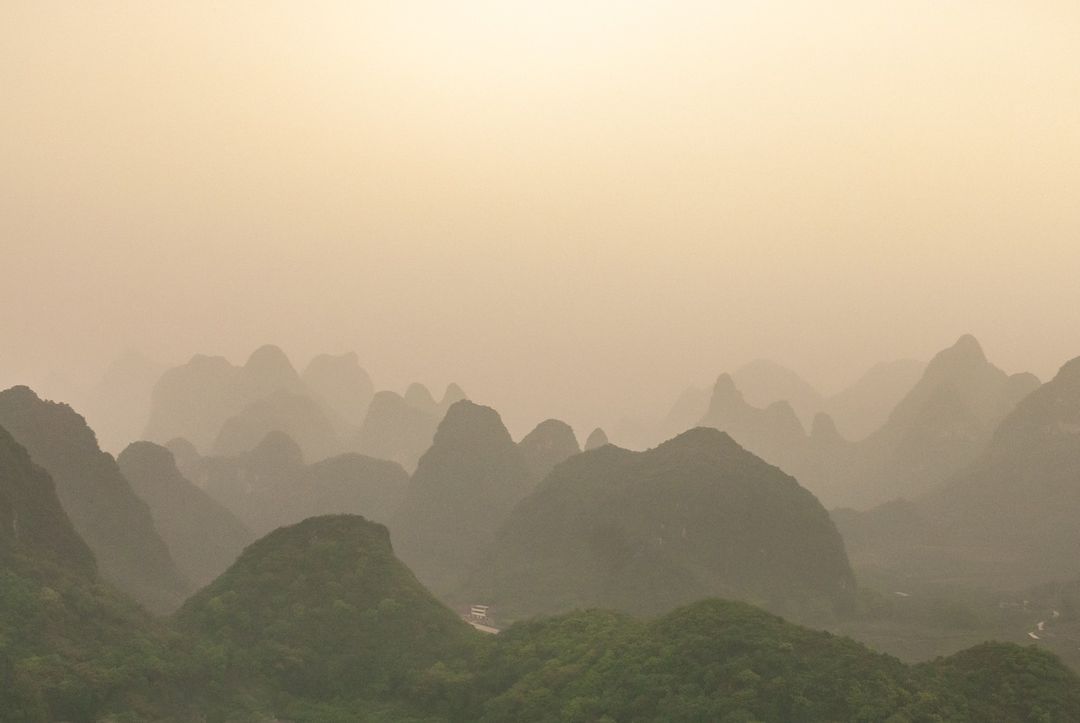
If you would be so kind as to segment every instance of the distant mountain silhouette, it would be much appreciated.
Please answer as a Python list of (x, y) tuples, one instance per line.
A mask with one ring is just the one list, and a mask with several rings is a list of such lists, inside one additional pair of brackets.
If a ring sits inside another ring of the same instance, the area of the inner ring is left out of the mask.
[(914, 360), (901, 360), (877, 364), (850, 386), (831, 396), (823, 395), (794, 371), (769, 360), (757, 360), (742, 367), (731, 376), (749, 405), (765, 408), (776, 402), (785, 401), (791, 405), (804, 426), (808, 426), (818, 413), (828, 413), (835, 421), (838, 429), (844, 438), (852, 440), (862, 439), (882, 426), (890, 413), (901, 400), (916, 384), (926, 365)]
[(306, 386), (319, 400), (351, 426), (358, 427), (362, 424), (374, 393), (374, 387), (368, 374), (359, 364), (359, 359), (356, 353), (351, 352), (335, 356), (327, 354), (314, 357), (303, 372), (302, 379)]
[(278, 392), (302, 395), (309, 393), (296, 371), (280, 348), (269, 345), (258, 348), (243, 366), (236, 367), (223, 357), (194, 356), (187, 364), (165, 371), (154, 388), (150, 416), (144, 436), (146, 440), (164, 443), (176, 437), (185, 437), (203, 452), (210, 450), (226, 421), (243, 412), (245, 408)]
[(306, 392), (299, 374), (281, 348), (274, 345), (263, 345), (252, 353), (233, 381), (232, 393), (237, 404), (242, 406), (254, 400), (261, 399), (282, 390), (300, 393)]
[(604, 446), (610, 443), (607, 436), (603, 429), (598, 427), (591, 432), (586, 440), (584, 447), (584, 451), (590, 451)]
[(411, 405), (401, 396), (391, 391), (381, 391), (374, 395), (363, 423), (354, 440), (354, 448), (364, 455), (395, 461), (407, 470), (415, 469), (420, 456), (429, 448), (439, 422), (437, 417)]
[(707, 388), (690, 387), (683, 391), (661, 422), (659, 435), (656, 441), (666, 440), (678, 435), (696, 426), (708, 411), (712, 390)]
[(413, 383), (407, 389), (403, 397), (406, 403), (412, 407), (430, 416), (438, 417), (440, 407), (427, 387), (420, 383)]
[(821, 409), (829, 414), (835, 421), (842, 436), (850, 440), (861, 440), (881, 427), (897, 404), (911, 391), (925, 370), (926, 364), (919, 361), (906, 359), (890, 362), (883, 362), (874, 366), (853, 384), (825, 400)]
[(163, 444), (173, 455), (175, 463), (182, 476), (191, 481), (195, 480), (202, 457), (192, 443), (184, 438), (176, 437)]
[(300, 480), (300, 497), (307, 502), (306, 516), (333, 514), (361, 514), (368, 519), (379, 522), (392, 520), (405, 496), (409, 481), (407, 473), (397, 463), (353, 453), (348, 453), (326, 459), (308, 466)]
[(533, 484), (533, 477), (522, 455), (495, 410), (466, 401), (460, 401), (451, 406), (436, 432), (431, 448), (424, 453), (410, 482), (405, 501), (392, 527), (395, 546), (399, 554), (428, 586), (440, 593), (454, 588), (479, 555), (491, 544), (495, 531), (513, 506), (529, 492)]
[(468, 398), (464, 390), (457, 383), (450, 383), (444, 391), (443, 397), (438, 404), (438, 415), (440, 420), (452, 405)]
[(713, 390), (708, 410), (697, 426), (714, 428), (728, 433), (743, 447), (773, 464), (789, 469), (804, 453), (806, 433), (791, 405), (784, 401), (774, 402), (766, 408), (758, 408), (748, 403), (730, 375), (724, 374), (718, 378)]
[(855, 583), (839, 534), (821, 504), (792, 478), (743, 449), (723, 432), (699, 427), (646, 452), (631, 452), (610, 445), (575, 456), (558, 466), (533, 493), (513, 510), (484, 559), (478, 563), (466, 591), (476, 599), (487, 600), (511, 619), (584, 607), (604, 606), (641, 614), (656, 614), (701, 597), (713, 595), (758, 601), (795, 615), (851, 604)]
[(757, 359), (739, 368), (732, 376), (733, 381), (744, 397), (747, 403), (753, 406), (765, 408), (776, 402), (785, 401), (791, 406), (802, 423), (808, 425), (813, 418), (824, 407), (825, 399), (812, 385), (792, 370), (773, 361), (765, 359)]
[(116, 454), (131, 442), (141, 438), (150, 414), (152, 390), (166, 367), (136, 352), (127, 352), (112, 362), (101, 378), (89, 391), (81, 407), (88, 424), (94, 429), (102, 449)]
[(158, 534), (147, 506), (133, 491), (112, 456), (100, 450), (93, 432), (82, 417), (67, 405), (41, 400), (27, 387), (15, 387), (0, 393), (0, 423), (29, 453), (34, 463), (45, 469), (55, 482), (58, 498), (75, 529), (92, 550), (103, 576), (152, 610), (167, 611), (176, 606), (188, 590), (188, 584), (178, 570), (164, 542)]
[(284, 501), (292, 499), (299, 479), (306, 467), (302, 450), (288, 435), (278, 430), (268, 434), (250, 451), (234, 457), (208, 457), (201, 459), (192, 481), (231, 511), (256, 535), (261, 535), (279, 525), (283, 515), (292, 516), (292, 512), (286, 512), (283, 508)]
[(199, 588), (210, 582), (234, 562), (244, 547), (256, 538), (235, 515), (183, 476), (177, 467), (173, 455), (168, 449), (150, 442), (137, 442), (128, 446), (116, 459), (120, 469), (136, 493), (149, 506), (156, 528), (166, 543), (181, 572)]
[(538, 425), (518, 443), (518, 447), (535, 480), (542, 480), (558, 464), (581, 451), (572, 428), (564, 422), (554, 419), (548, 419)]
[(212, 453), (216, 456), (235, 456), (251, 450), (271, 431), (283, 431), (299, 444), (306, 459), (315, 461), (341, 453), (344, 448), (332, 422), (320, 404), (307, 395), (280, 389), (249, 404), (236, 415), (225, 421), (213, 444)]
[(226, 419), (239, 411), (231, 387), (238, 370), (226, 358), (195, 355), (187, 364), (166, 370), (153, 389), (150, 415), (144, 435), (145, 439), (161, 443), (176, 437), (183, 437), (205, 452), (209, 449)]
[(975, 460), (984, 450), (998, 424), (1026, 396), (1039, 386), (1039, 380), (1030, 374), (1008, 375), (988, 362), (979, 343), (968, 334), (934, 357), (916, 385), (900, 402), (880, 429), (853, 447), (853, 456), (836, 464), (829, 474), (836, 493), (824, 495), (835, 503), (866, 508), (899, 496), (913, 499), (930, 491)]
[(1027, 584), (1076, 574), (1080, 532), (1077, 521), (1080, 510), (1080, 357), (1065, 364), (1053, 379), (1031, 393), (1001, 422), (986, 449), (972, 464), (939, 489), (919, 500), (919, 507), (924, 515), (949, 531), (950, 541), (969, 550), (981, 550), (981, 556), (998, 561), (1014, 578), (1028, 572)]
[(293, 524), (307, 517), (329, 514), (360, 514), (378, 521), (389, 521), (399, 506), (408, 484), (408, 474), (395, 462), (349, 453), (330, 457), (310, 465), (305, 465), (303, 451), (286, 433), (276, 431), (269, 434), (252, 450), (234, 457), (211, 457), (200, 460), (196, 480), (209, 494), (234, 513), (257, 534), (264, 534), (277, 527)]

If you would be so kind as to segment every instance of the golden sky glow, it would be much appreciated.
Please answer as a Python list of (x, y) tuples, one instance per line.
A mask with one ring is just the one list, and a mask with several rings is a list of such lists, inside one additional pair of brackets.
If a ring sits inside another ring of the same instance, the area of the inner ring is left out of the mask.
[(760, 355), (788, 363), (825, 387), (838, 386), (878, 359), (928, 355), (970, 330), (1006, 368), (1047, 374), (1080, 351), (1080, 11), (1075, 2), (982, 0), (878, 2), (524, 2), (61, 2), (8, 0), (0, 5), (0, 259), (0, 382), (55, 370), (90, 375), (120, 350), (131, 346), (168, 362), (202, 351), (240, 358), (260, 342), (279, 342), (300, 365), (315, 351), (355, 348), (381, 387), (458, 379), (479, 400), (507, 410), (519, 424), (558, 415), (582, 424), (662, 406), (679, 388)]

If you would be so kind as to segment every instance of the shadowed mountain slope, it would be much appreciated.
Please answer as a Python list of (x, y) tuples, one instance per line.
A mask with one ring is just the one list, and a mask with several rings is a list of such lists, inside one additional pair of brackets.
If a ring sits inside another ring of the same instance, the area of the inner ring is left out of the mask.
[(93, 432), (81, 417), (67, 405), (41, 400), (27, 387), (16, 387), (0, 393), (0, 423), (20, 445), (26, 448), (35, 464), (45, 469), (53, 479), (60, 502), (75, 529), (91, 548), (103, 576), (153, 610), (168, 610), (179, 604), (188, 589), (188, 583), (180, 573), (155, 527), (148, 507), (133, 491), (112, 456), (100, 450)]
[(541, 480), (558, 464), (581, 451), (572, 428), (561, 420), (549, 419), (539, 424), (517, 444), (533, 476), (537, 481)]
[(410, 483), (404, 504), (392, 528), (396, 547), (401, 556), (434, 591), (442, 593), (454, 588), (479, 555), (490, 545), (496, 530), (512, 507), (531, 490), (533, 479), (524, 459), (495, 410), (465, 400), (452, 405), (436, 432), (432, 446), (422, 457)]
[(701, 597), (715, 595), (756, 601), (796, 613), (827, 614), (832, 607), (849, 605), (855, 584), (839, 534), (821, 504), (792, 478), (738, 446), (726, 433), (699, 427), (644, 453), (608, 446), (573, 457), (557, 467), (531, 496), (518, 505), (503, 525), (487, 557), (477, 565), (467, 589), (474, 598), (488, 600), (510, 619), (591, 606), (605, 606), (642, 614), (656, 614)]
[(181, 474), (170, 450), (150, 442), (137, 442), (128, 446), (117, 459), (120, 469), (136, 493), (149, 506), (156, 528), (166, 543), (181, 572), (198, 587), (207, 584), (227, 568), (237, 557), (245, 546), (254, 541), (254, 536), (236, 516)]

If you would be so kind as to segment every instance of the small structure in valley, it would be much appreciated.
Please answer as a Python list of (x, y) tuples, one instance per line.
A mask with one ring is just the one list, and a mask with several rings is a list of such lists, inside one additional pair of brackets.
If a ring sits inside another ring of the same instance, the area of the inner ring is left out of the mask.
[(468, 612), (462, 616), (464, 620), (478, 630), (488, 633), (494, 634), (499, 632), (499, 629), (493, 626), (489, 617), (490, 605), (474, 604), (469, 607)]

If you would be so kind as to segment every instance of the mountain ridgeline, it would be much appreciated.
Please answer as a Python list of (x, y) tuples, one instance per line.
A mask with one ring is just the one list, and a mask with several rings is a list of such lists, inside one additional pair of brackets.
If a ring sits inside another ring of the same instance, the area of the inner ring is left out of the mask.
[(782, 399), (762, 408), (749, 403), (731, 375), (721, 375), (715, 384), (709, 406), (699, 424), (727, 431), (738, 443), (794, 475), (829, 506), (868, 508), (897, 497), (913, 499), (934, 490), (973, 461), (985, 450), (998, 424), (1029, 394), (1039, 387), (1039, 380), (1030, 374), (1008, 375), (989, 362), (977, 340), (966, 335), (940, 353), (926, 366), (917, 382), (902, 397), (879, 428), (862, 439), (847, 441), (832, 416), (820, 411), (815, 417), (809, 435), (792, 405)]
[(149, 508), (134, 492), (111, 455), (100, 450), (93, 432), (76, 412), (66, 405), (43, 400), (26, 387), (15, 387), (0, 393), (0, 424), (28, 451), (33, 462), (47, 471), (54, 482), (58, 498), (76, 530), (93, 552), (102, 575), (143, 604), (156, 611), (167, 611), (179, 604), (190, 589), (189, 583), (179, 571), (165, 543), (157, 532)]
[(518, 443), (518, 447), (534, 478), (538, 481), (547, 476), (556, 465), (581, 452), (578, 442), (572, 428), (564, 422), (554, 419), (549, 419), (539, 424)]
[(901, 507), (894, 502), (859, 514), (846, 510), (838, 518), (849, 533), (858, 555), (903, 568), (932, 550), (944, 569), (961, 564), (966, 574), (985, 585), (992, 584), (1021, 588), (1055, 579), (1068, 580), (1077, 574), (1076, 551), (1080, 545), (1080, 532), (1074, 522), (1080, 505), (1080, 358), (1066, 363), (1054, 378), (1027, 396), (1004, 418), (979, 456), (941, 485)]
[(377, 521), (388, 521), (397, 511), (408, 485), (408, 475), (397, 463), (353, 453), (344, 453), (307, 465), (301, 447), (284, 432), (276, 431), (267, 434), (250, 452), (228, 457), (207, 457), (188, 461), (194, 482), (260, 536), (278, 527), (293, 524), (312, 516), (340, 513), (364, 514)]
[(440, 660), (449, 660), (467, 650), (473, 629), (431, 595), (393, 554), (387, 528), (354, 515), (314, 517), (292, 526), (277, 529), (247, 549), (223, 575), (188, 601), (175, 617), (180, 630), (216, 649), (214, 655), (225, 663), (224, 678), (239, 677), (266, 684), (269, 689), (301, 697), (330, 700), (346, 697), (404, 696), (414, 676)]
[(99, 579), (95, 558), (64, 511), (51, 476), (32, 461), (28, 452), (4, 429), (0, 427), (0, 721), (90, 721), (118, 713), (132, 720), (160, 718), (165, 712), (187, 713), (181, 698), (183, 685), (157, 685), (164, 677), (174, 675), (178, 666), (169, 656), (167, 631), (136, 604)]
[(440, 594), (451, 591), (493, 542), (495, 532), (513, 506), (528, 494), (535, 482), (527, 463), (495, 410), (463, 400), (452, 405), (437, 430), (431, 447), (420, 460), (393, 526), (393, 535), (398, 552), (428, 586)]
[(182, 574), (196, 586), (201, 587), (214, 579), (233, 562), (246, 545), (254, 541), (254, 536), (236, 516), (183, 476), (177, 467), (173, 455), (168, 449), (150, 442), (137, 442), (128, 446), (116, 459), (121, 471), (139, 497), (148, 505), (156, 528), (166, 543)]
[(386, 528), (357, 516), (316, 517), (277, 530), (250, 546), (225, 573), (193, 597), (163, 627), (76, 577), (66, 585), (13, 571), (1, 555), (0, 630), (8, 636), (0, 650), (0, 716), (5, 720), (299, 720), (547, 721), (552, 720), (901, 720), (1000, 721), (1065, 720), (1080, 707), (1080, 679), (1049, 654), (1004, 644), (988, 644), (921, 666), (908, 666), (844, 638), (802, 628), (742, 603), (704, 599), (647, 622), (614, 612), (593, 609), (519, 624), (494, 637), (475, 631), (430, 594), (394, 555)]
[[(1077, 511), (1080, 507), (1080, 359), (1070, 361), (1045, 385), (1029, 374), (1008, 375), (989, 362), (975, 338), (964, 336), (928, 363), (881, 364), (848, 389), (828, 397), (776, 363), (757, 361), (718, 379), (711, 390), (689, 389), (662, 424), (638, 428), (643, 439), (664, 425), (691, 426), (644, 452), (621, 448), (597, 427), (582, 445), (568, 423), (547, 418), (516, 443), (496, 410), (473, 402), (454, 384), (439, 399), (418, 382), (401, 393), (377, 391), (355, 354), (316, 356), (301, 375), (277, 347), (262, 347), (242, 367), (204, 356), (164, 373), (155, 389), (147, 440), (131, 442), (116, 459), (101, 450), (91, 426), (69, 406), (43, 400), (25, 386), (0, 392), (0, 720), (351, 721), (983, 721), (1078, 720), (1080, 678), (1047, 649), (1075, 664)], [(117, 398), (138, 399), (145, 373), (129, 389), (114, 378)], [(870, 649), (837, 633), (849, 633), (916, 664)], [(607, 426), (616, 441), (634, 425)], [(1037, 643), (1028, 648), (988, 639)]]
[(558, 466), (509, 516), (466, 588), (473, 598), (488, 600), (510, 619), (593, 606), (609, 607), (637, 614), (657, 614), (702, 597), (717, 596), (748, 600), (803, 617), (824, 616), (851, 605), (855, 582), (839, 534), (822, 505), (792, 478), (738, 446), (726, 433), (698, 427), (654, 449), (639, 454), (610, 445), (572, 457)]

